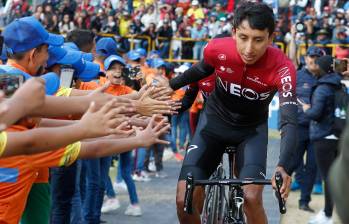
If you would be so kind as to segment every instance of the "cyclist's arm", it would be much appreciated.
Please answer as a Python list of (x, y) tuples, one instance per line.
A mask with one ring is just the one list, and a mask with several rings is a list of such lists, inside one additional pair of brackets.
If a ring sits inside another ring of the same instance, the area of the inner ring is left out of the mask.
[(279, 95), (280, 103), (280, 119), (281, 137), (280, 156), (279, 160), (278, 165), (284, 168), (289, 173), (292, 165), (291, 161), (293, 157), (294, 151), (296, 147), (297, 141), (297, 112), (296, 89), (296, 72), (293, 64), (289, 61), (286, 65), (281, 68), (276, 75), (277, 75), (277, 83)]
[(184, 96), (181, 101), (182, 105), (180, 109), (179, 108), (178, 113), (181, 113), (187, 110), (191, 107), (195, 100), (199, 91), (199, 89), (197, 83), (193, 84), (191, 84), (187, 89)]
[(204, 62), (204, 60), (201, 60), (201, 61), (194, 65), (189, 69), (182, 74), (170, 80), (169, 84), (171, 88), (171, 89), (176, 90), (182, 87), (187, 85), (198, 81), (211, 75), (214, 71), (214, 67)]

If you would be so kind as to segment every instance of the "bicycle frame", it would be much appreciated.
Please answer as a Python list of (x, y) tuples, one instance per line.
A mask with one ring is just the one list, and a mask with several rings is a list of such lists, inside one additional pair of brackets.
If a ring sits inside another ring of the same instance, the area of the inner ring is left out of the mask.
[[(244, 218), (244, 214), (242, 208), (244, 202), (242, 186), (253, 184), (258, 185), (271, 185), (271, 179), (238, 179), (234, 178), (234, 169), (235, 151), (233, 147), (229, 148), (229, 146), (226, 151), (229, 156), (229, 176), (227, 179), (223, 176), (217, 177), (222, 179), (195, 180), (191, 173), (187, 174), (187, 179), (185, 196), (185, 200), (184, 211), (188, 213), (188, 214), (192, 214), (192, 196), (196, 185), (197, 186), (217, 186), (222, 187), (229, 186), (228, 199), (224, 196), (224, 200), (228, 200), (227, 208), (223, 217), (223, 224), (241, 224), (245, 223)], [(286, 211), (285, 202), (281, 197), (280, 189), (282, 185), (282, 178), (280, 173), (276, 173), (276, 178), (277, 189), (276, 194), (279, 204), (279, 210), (283, 215)], [(217, 166), (217, 170), (219, 169), (221, 165)]]

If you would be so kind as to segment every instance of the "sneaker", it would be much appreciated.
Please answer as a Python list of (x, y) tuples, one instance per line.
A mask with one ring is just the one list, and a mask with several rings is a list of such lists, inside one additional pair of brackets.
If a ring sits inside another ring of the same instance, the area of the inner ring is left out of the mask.
[(292, 182), (291, 185), (291, 191), (296, 191), (300, 189), (300, 185), (296, 180)]
[(310, 205), (307, 204), (299, 204), (299, 209), (307, 212), (314, 213), (315, 213), (315, 210), (308, 206)]
[(323, 190), (322, 183), (318, 183), (320, 184), (315, 184), (313, 188), (313, 194), (323, 194)]
[(141, 216), (142, 214), (142, 213), (141, 209), (139, 205), (129, 205), (126, 210), (125, 213), (125, 215), (132, 216)]
[(116, 198), (110, 198), (108, 199), (104, 202), (102, 207), (101, 210), (102, 213), (105, 213), (116, 210), (119, 208), (120, 208), (120, 203), (118, 199)]
[(168, 175), (163, 171), (159, 171), (155, 173), (155, 177), (158, 178), (166, 178)]
[(333, 224), (333, 221), (331, 217), (327, 217), (322, 209), (317, 215), (312, 217), (309, 221), (308, 224)]
[(157, 171), (156, 170), (155, 161), (151, 161), (149, 164), (148, 169), (153, 172)]
[(177, 153), (174, 154), (175, 158), (178, 162), (180, 162), (184, 160), (184, 156), (177, 152)]
[(113, 183), (113, 187), (115, 191), (120, 193), (122, 192), (126, 192), (127, 190), (127, 186), (125, 182), (123, 181), (119, 183)]
[(132, 176), (132, 177), (134, 181), (143, 182), (148, 182), (152, 179), (143, 171), (140, 172), (142, 173), (134, 173)]

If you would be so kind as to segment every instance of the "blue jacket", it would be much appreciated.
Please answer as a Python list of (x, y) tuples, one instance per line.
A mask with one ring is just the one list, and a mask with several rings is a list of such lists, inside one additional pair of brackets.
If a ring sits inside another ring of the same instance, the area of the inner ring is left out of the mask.
[[(296, 88), (297, 98), (301, 101), (307, 104), (310, 104), (310, 100), (313, 87), (317, 84), (317, 80), (315, 76), (310, 73), (306, 68), (303, 68), (297, 71), (297, 79)], [(309, 126), (310, 124), (310, 118), (305, 115), (302, 108), (301, 104), (298, 104), (298, 124), (302, 126)]]
[(310, 140), (318, 140), (323, 138), (329, 135), (333, 134), (332, 129), (333, 124), (334, 120), (334, 93), (336, 89), (341, 88), (341, 76), (335, 73), (331, 73), (323, 76), (318, 80), (318, 84), (314, 88), (314, 90), (311, 99), (311, 108), (305, 112), (305, 115), (311, 119), (310, 128)]

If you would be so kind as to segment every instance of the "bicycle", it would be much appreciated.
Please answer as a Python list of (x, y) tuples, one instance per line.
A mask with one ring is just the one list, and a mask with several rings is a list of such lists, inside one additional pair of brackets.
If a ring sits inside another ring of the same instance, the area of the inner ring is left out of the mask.
[[(229, 167), (229, 174), (228, 178), (225, 178), (225, 171), (223, 165), (223, 156), (221, 162), (209, 180), (195, 180), (191, 173), (188, 173), (186, 181), (186, 186), (184, 210), (187, 214), (192, 214), (192, 199), (195, 186), (206, 186), (205, 192), (206, 198), (205, 196), (204, 204), (201, 216), (201, 223), (206, 224), (246, 224), (243, 209), (244, 199), (242, 186), (251, 184), (262, 185), (271, 185), (271, 179), (236, 179), (234, 175), (234, 167), (235, 157), (237, 149), (233, 146), (228, 146), (225, 151), (228, 155)], [(285, 200), (281, 197), (280, 189), (282, 185), (282, 179), (281, 174), (277, 172), (275, 177), (277, 188), (275, 192), (278, 201), (280, 214), (286, 214)], [(225, 186), (230, 186), (227, 193)], [(228, 199), (226, 196), (228, 192)]]

